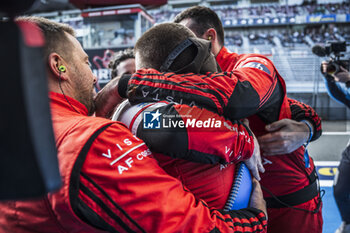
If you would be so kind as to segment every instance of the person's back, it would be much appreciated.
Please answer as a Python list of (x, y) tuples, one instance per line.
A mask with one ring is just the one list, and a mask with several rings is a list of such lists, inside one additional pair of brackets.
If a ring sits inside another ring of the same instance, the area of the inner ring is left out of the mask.
[[(173, 127), (171, 122), (184, 122), (184, 125), (192, 120), (204, 122), (215, 118), (215, 121), (222, 121), (228, 125), (232, 125), (224, 119), (204, 109), (176, 104), (171, 104), (163, 102), (157, 103), (145, 103), (132, 106), (126, 101), (117, 109), (112, 118), (123, 123), (131, 130), (133, 134), (143, 139), (152, 151), (160, 166), (170, 175), (178, 179), (194, 194), (197, 199), (203, 199), (211, 208), (223, 209), (228, 200), (234, 182), (236, 163), (222, 164), (207, 164), (189, 161), (188, 158), (211, 156), (209, 154), (224, 153), (218, 149), (227, 145), (225, 149), (228, 153), (232, 153), (229, 145), (236, 143), (235, 134), (226, 130), (222, 127), (214, 129), (209, 128), (199, 128), (195, 129), (189, 126), (185, 129)], [(156, 110), (165, 121), (170, 120), (163, 126), (163, 121), (159, 121), (162, 126), (158, 129), (147, 129), (144, 127), (145, 121), (144, 114), (156, 112)], [(165, 147), (172, 155), (154, 152)], [(242, 158), (246, 157), (244, 147), (242, 147)], [(180, 159), (186, 154), (187, 159)], [(166, 111), (166, 109), (171, 109), (176, 111)], [(187, 119), (181, 115), (189, 116)], [(173, 137), (168, 135), (173, 133)], [(183, 153), (177, 151), (187, 151)], [(237, 157), (235, 154), (231, 157)], [(178, 149), (170, 149), (176, 147)], [(245, 198), (248, 200), (249, 196)], [(168, 127), (167, 130), (164, 126)]]
[[(187, 188), (194, 194), (196, 198), (202, 199), (207, 203), (209, 207), (219, 209), (224, 209), (232, 190), (237, 167), (235, 163), (231, 163), (226, 165), (218, 164), (214, 165), (210, 164), (199, 164), (197, 163), (179, 159), (169, 159), (169, 157), (161, 154), (155, 153), (155, 157), (163, 169), (170, 175), (180, 180), (184, 185)], [(244, 185), (251, 185), (249, 184), (241, 184)], [(248, 195), (247, 199), (249, 199)]]

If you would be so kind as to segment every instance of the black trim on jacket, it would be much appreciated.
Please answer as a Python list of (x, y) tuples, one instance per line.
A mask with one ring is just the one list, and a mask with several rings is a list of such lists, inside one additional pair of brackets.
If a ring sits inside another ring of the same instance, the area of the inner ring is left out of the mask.
[(115, 228), (109, 224), (102, 218), (98, 214), (79, 198), (79, 191), (81, 191), (97, 204), (102, 209), (119, 225), (127, 232), (135, 232), (125, 223), (96, 195), (88, 188), (80, 182), (80, 177), (83, 177), (98, 189), (103, 195), (107, 197), (110, 202), (127, 218), (128, 218), (131, 223), (142, 232), (145, 232), (131, 217), (108, 196), (101, 187), (96, 184), (93, 180), (80, 171), (85, 161), (87, 155), (95, 139), (106, 129), (114, 123), (111, 123), (106, 125), (99, 129), (93, 134), (90, 137), (84, 145), (79, 154), (73, 167), (70, 179), (69, 195), (71, 206), (75, 214), (85, 222), (94, 227), (98, 229), (105, 230), (109, 232), (118, 232)]

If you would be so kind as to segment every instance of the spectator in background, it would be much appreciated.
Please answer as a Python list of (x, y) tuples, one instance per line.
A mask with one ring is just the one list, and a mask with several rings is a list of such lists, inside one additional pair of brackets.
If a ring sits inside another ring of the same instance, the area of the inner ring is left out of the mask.
[[(348, 144), (342, 154), (342, 158), (338, 167), (338, 171), (335, 177), (334, 184), (334, 196), (339, 210), (342, 218), (342, 223), (336, 231), (336, 233), (350, 233), (350, 140)], [(350, 109), (350, 74), (348, 70), (341, 66), (339, 66), (339, 72), (335, 73), (336, 74), (327, 73), (327, 67), (329, 67), (329, 62), (323, 62), (321, 69), (324, 76), (327, 89), (329, 95), (337, 101), (345, 105)]]
[(126, 49), (121, 51), (120, 51), (114, 55), (108, 66), (111, 70), (111, 79), (118, 77), (116, 76), (121, 76), (124, 74), (131, 74), (135, 73), (135, 58), (134, 54), (133, 49)]

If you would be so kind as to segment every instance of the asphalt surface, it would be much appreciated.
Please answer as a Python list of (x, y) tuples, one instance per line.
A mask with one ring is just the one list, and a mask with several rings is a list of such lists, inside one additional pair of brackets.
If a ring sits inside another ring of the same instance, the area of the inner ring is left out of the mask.
[(322, 121), (323, 134), (317, 141), (310, 143), (308, 150), (310, 155), (314, 158), (317, 172), (320, 179), (321, 190), (325, 191), (323, 198), (323, 211), (322, 209), (324, 223), (323, 226), (323, 233), (334, 233), (341, 223), (341, 218), (333, 196), (333, 180), (337, 171), (338, 161), (340, 160), (342, 152), (347, 145), (350, 138), (350, 121)]

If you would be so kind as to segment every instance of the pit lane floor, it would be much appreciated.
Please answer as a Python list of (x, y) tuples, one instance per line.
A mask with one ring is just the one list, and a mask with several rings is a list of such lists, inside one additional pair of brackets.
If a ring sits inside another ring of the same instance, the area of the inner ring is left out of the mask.
[(320, 180), (321, 189), (325, 190), (325, 194), (323, 198), (323, 216), (324, 220), (323, 233), (334, 233), (341, 223), (341, 218), (336, 205), (333, 195), (333, 180), (337, 170), (337, 167), (341, 158), (341, 154), (348, 142), (350, 137), (350, 121), (334, 121), (328, 122), (322, 121), (323, 130), (323, 134), (317, 141), (310, 143), (308, 148), (310, 156), (313, 157)]

